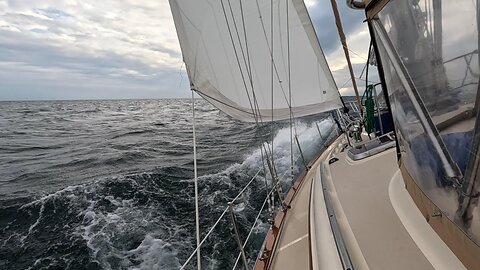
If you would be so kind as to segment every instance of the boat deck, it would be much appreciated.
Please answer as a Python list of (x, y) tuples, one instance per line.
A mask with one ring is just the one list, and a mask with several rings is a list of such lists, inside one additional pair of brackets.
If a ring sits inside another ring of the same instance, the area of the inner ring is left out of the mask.
[[(355, 269), (464, 269), (464, 267), (430, 227), (416, 207), (406, 191), (397, 163), (395, 149), (391, 149), (360, 161), (354, 161), (347, 157), (346, 151), (342, 152), (332, 148), (312, 167), (292, 203), (292, 207), (286, 216), (282, 230), (277, 242), (270, 269), (342, 269), (337, 251), (334, 243), (329, 246), (328, 241), (334, 238), (325, 234), (325, 223), (329, 224), (328, 219), (313, 218), (312, 215), (325, 215), (324, 206), (320, 205), (324, 200), (318, 186), (327, 189), (334, 207), (336, 217), (353, 265)], [(339, 160), (329, 165), (328, 160), (333, 156)], [(328, 178), (322, 182), (320, 177)]]
[(368, 266), (372, 269), (434, 269), (404, 227), (390, 201), (389, 194), (389, 184), (398, 168), (395, 149), (391, 149), (365, 160), (354, 162), (349, 160), (344, 152), (337, 155), (338, 161), (330, 165), (332, 179), (339, 200), (348, 222)]
[(291, 209), (295, 209), (295, 211), (289, 211), (289, 214), (285, 218), (284, 224), (275, 253), (274, 259), (272, 262), (272, 269), (286, 270), (293, 269), (311, 269), (310, 266), (309, 252), (310, 248), (309, 237), (309, 211), (310, 189), (313, 178), (313, 174), (309, 173), (303, 182), (295, 198), (291, 204)]

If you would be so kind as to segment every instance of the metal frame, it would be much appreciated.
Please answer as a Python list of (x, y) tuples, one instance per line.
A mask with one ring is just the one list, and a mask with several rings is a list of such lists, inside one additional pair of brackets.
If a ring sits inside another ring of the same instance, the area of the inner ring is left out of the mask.
[[(476, 118), (474, 130), (473, 141), (467, 165), (465, 179), (464, 179), (462, 192), (459, 199), (460, 204), (456, 214), (456, 218), (460, 219), (467, 228), (470, 227), (473, 216), (472, 212), (474, 207), (478, 204), (478, 200), (480, 193), (480, 116), (480, 112), (479, 108), (480, 104), (480, 81), (477, 87), (476, 101), (474, 106), (473, 115), (476, 115)], [(479, 19), (480, 11), (479, 0), (477, 0), (477, 32), (479, 35), (480, 17)], [(478, 37), (478, 46), (476, 52), (480, 61), (480, 54), (477, 53), (480, 46), (480, 36)]]
[[(339, 257), (344, 270), (353, 270), (354, 268), (347, 248), (336, 217), (333, 205), (331, 201), (330, 195), (326, 186), (325, 179), (324, 171), (324, 167), (327, 164), (321, 164), (321, 170), (320, 181), (321, 181), (325, 204), (333, 237), (336, 244)], [(345, 135), (348, 136), (348, 134)]]
[[(369, 31), (371, 37), (372, 45), (373, 46), (377, 64), (377, 68), (381, 83), (382, 90), (386, 105), (389, 113), (391, 117), (392, 125), (395, 132), (396, 130), (395, 123), (393, 119), (393, 114), (390, 101), (386, 83), (382, 60), (379, 51), (371, 20), (367, 20)], [(395, 143), (397, 156), (397, 160), (400, 160), (401, 156), (400, 146), (398, 140), (397, 136), (395, 136)]]
[(381, 11), (390, 1), (391, 0), (372, 0), (370, 1), (369, 1), (365, 9), (366, 11), (366, 16), (368, 20), (373, 19), (377, 13)]
[(420, 122), (441, 160), (445, 173), (453, 183), (453, 185), (458, 189), (461, 185), (461, 181), (463, 178), (463, 174), (456, 163), (451, 156), (446, 147), (424, 104), (416, 88), (408, 74), (408, 71), (399, 58), (398, 54), (395, 49), (383, 27), (380, 23), (376, 22), (376, 25), (371, 27), (378, 29), (379, 38), (385, 43), (385, 50), (390, 57), (393, 65), (408, 96), (418, 114)]
[[(459, 219), (468, 227), (472, 216), (472, 209), (478, 205), (480, 190), (480, 156), (477, 154), (480, 153), (480, 83), (477, 92), (477, 100), (471, 115), (477, 115), (474, 131), (474, 141), (467, 166), (466, 175), (461, 179), (456, 180), (463, 180), (458, 187), (460, 205), (456, 213), (455, 219)], [(426, 220), (429, 224), (462, 262), (468, 268), (476, 269), (480, 262), (477, 255), (480, 247), (459, 227), (459, 223), (455, 222), (445, 215), (436, 215), (436, 219)], [(401, 159), (399, 161), (406, 188), (414, 201), (424, 216), (435, 216), (435, 212), (442, 212), (427, 196), (410, 175)], [(373, 30), (373, 20), (378, 20), (377, 15), (390, 0), (372, 0), (367, 6), (366, 11), (367, 21), (374, 46), (375, 52), (379, 66), (379, 73), (385, 97), (388, 98), (388, 96), (382, 64), (375, 38), (375, 34)], [(479, 17), (480, 13), (480, 0), (477, 0), (477, 27), (480, 27)], [(413, 95), (416, 90), (410, 80), (407, 86), (413, 86)], [(405, 73), (405, 67), (400, 63), (401, 68)], [(390, 111), (390, 102), (386, 100), (388, 105)], [(400, 156), (397, 143), (397, 152)], [(478, 141), (474, 142), (477, 137)]]

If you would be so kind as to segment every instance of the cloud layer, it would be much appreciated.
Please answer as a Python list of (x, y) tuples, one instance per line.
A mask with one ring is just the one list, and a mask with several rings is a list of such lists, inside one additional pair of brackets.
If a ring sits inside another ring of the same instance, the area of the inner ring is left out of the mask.
[[(46, 0), (42, 1), (26, 0), (0, 0), (0, 100), (37, 99), (69, 99), (185, 97), (189, 95), (186, 74), (182, 67), (181, 54), (169, 6), (168, 0), (146, 0), (142, 1), (126, 0), (79, 1), (73, 0)], [(351, 92), (348, 81), (348, 74), (332, 15), (329, 0), (309, 0), (307, 4), (317, 31), (338, 85), (345, 92)], [(344, 26), (348, 39), (349, 45), (358, 55), (351, 55), (358, 77), (365, 62), (369, 38), (366, 26), (362, 24), (363, 12), (350, 10), (342, 3), (338, 3), (344, 19)]]

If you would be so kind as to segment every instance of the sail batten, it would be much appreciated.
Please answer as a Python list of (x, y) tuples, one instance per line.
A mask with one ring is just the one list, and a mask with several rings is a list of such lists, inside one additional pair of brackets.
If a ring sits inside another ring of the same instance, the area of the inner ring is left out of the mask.
[[(259, 115), (264, 121), (289, 119), (290, 115), (290, 106), (294, 116), (298, 117), (335, 109), (341, 107), (341, 101), (332, 75), (317, 39), (308, 13), (302, 0), (275, 0), (272, 7), (269, 0), (230, 1), (226, 0), (169, 0), (176, 28), (192, 89), (215, 106), (233, 117), (245, 121), (254, 121)], [(272, 66), (272, 49), (275, 53), (273, 59), (274, 76), (273, 83), (274, 101), (271, 96), (272, 86), (271, 70)], [(290, 68), (287, 62), (287, 30), (289, 30)], [(285, 12), (287, 3), (289, 10), (289, 29)], [(288, 90), (289, 82), (291, 86), (291, 105)], [(291, 82), (288, 76), (289, 68), (291, 73)], [(272, 26), (274, 35), (270, 36)], [(274, 14), (273, 21), (270, 14)]]

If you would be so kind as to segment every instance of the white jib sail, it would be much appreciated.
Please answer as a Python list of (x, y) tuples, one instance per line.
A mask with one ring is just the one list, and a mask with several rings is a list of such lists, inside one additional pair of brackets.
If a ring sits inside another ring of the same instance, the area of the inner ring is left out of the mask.
[[(265, 121), (289, 119), (290, 115), (290, 99), (293, 116), (298, 117), (313, 114), (338, 108), (342, 106), (334, 80), (318, 41), (303, 0), (273, 0), (273, 6), (270, 0), (169, 0), (184, 60), (192, 89), (215, 106), (233, 117), (245, 121), (255, 121), (255, 115)], [(287, 4), (289, 32), (287, 26)], [(290, 68), (288, 63), (290, 51)]]

